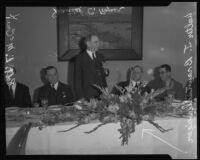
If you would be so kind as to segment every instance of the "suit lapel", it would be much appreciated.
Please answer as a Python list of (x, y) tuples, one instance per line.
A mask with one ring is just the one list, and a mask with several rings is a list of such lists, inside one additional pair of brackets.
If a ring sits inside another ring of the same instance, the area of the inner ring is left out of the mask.
[(58, 82), (58, 86), (56, 91), (59, 92), (61, 88), (61, 84), (62, 83)]
[[(95, 61), (91, 59), (87, 52), (85, 50), (85, 62), (89, 67), (87, 69), (94, 73), (95, 75), (96, 73), (96, 68)], [(91, 68), (91, 66), (92, 66), (92, 67)]]
[(59, 81), (57, 91), (57, 92), (59, 95), (62, 91), (63, 93), (63, 87), (64, 87), (62, 83)]
[(13, 99), (9, 89), (9, 87), (6, 83), (5, 86), (5, 95), (6, 97), (5, 98), (9, 100), (7, 101), (13, 101)]
[(93, 61), (87, 52), (86, 50), (85, 53), (86, 56), (85, 56), (87, 60), (88, 63), (89, 61), (89, 63), (94, 65), (95, 64), (94, 59)]

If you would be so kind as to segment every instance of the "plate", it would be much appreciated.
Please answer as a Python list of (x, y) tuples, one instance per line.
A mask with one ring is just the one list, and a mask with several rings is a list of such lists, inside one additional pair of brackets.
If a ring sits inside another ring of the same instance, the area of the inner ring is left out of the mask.
[(8, 107), (7, 109), (6, 107), (6, 112), (9, 113), (14, 113), (19, 111), (19, 107)]
[(183, 104), (179, 103), (176, 103), (172, 102), (172, 106), (175, 107), (179, 107)]
[(15, 109), (19, 109), (19, 107), (8, 107), (7, 106), (6, 111)]
[(53, 106), (49, 106), (48, 109), (49, 110), (57, 111), (62, 109), (62, 106), (60, 105), (51, 105)]
[(180, 107), (181, 106), (183, 101), (175, 99), (172, 101), (172, 106), (175, 107)]
[(58, 111), (62, 109), (60, 108), (52, 108), (47, 110), (54, 111)]
[(175, 99), (174, 98), (173, 103), (181, 103), (183, 101)]

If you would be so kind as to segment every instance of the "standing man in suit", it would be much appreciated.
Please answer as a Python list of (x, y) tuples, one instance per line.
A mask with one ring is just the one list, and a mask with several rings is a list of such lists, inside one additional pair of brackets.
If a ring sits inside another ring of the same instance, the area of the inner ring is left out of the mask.
[(15, 67), (11, 66), (13, 73), (12, 79), (14, 79), (13, 83), (9, 83), (6, 77), (5, 92), (5, 107), (10, 107), (15, 106), (23, 108), (30, 107), (31, 107), (31, 97), (29, 92), (29, 88), (25, 85), (16, 81), (16, 71)]
[(77, 57), (75, 64), (75, 88), (77, 96), (78, 99), (83, 98), (87, 99), (88, 100), (91, 98), (99, 98), (101, 92), (93, 85), (97, 85), (104, 88), (107, 87), (106, 79), (105, 77), (107, 76), (102, 65), (103, 59), (102, 55), (101, 55), (97, 53), (99, 46), (99, 39), (97, 35), (90, 35), (85, 38), (85, 40), (86, 50), (84, 51), (79, 55)]
[(39, 89), (38, 98), (38, 102), (41, 106), (42, 105), (42, 101), (46, 100), (49, 106), (52, 105), (64, 105), (64, 104), (73, 102), (73, 94), (70, 86), (59, 81), (58, 78), (58, 72), (56, 67), (52, 66), (48, 66), (45, 70), (45, 76), (48, 82), (48, 83), (43, 86)]

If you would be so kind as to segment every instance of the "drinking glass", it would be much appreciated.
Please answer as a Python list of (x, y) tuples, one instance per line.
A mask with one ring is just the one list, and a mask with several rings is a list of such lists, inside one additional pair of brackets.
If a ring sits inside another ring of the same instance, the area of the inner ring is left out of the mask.
[(172, 94), (168, 94), (168, 101), (172, 103), (174, 99), (174, 95)]
[(41, 102), (42, 108), (43, 106), (46, 110), (48, 106), (48, 99), (42, 99)]
[(39, 106), (39, 103), (36, 102), (32, 105), (36, 108), (40, 107)]
[(108, 68), (104, 68), (104, 72), (105, 76), (108, 76), (109, 74), (109, 69)]

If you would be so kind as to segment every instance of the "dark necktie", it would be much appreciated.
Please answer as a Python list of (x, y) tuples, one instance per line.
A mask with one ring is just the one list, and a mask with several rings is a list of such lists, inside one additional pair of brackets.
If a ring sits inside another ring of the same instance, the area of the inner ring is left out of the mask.
[(140, 84), (139, 80), (138, 83), (137, 81), (135, 87), (138, 88), (139, 88)]
[(95, 62), (96, 59), (95, 52), (92, 52), (92, 57)]
[(9, 89), (10, 94), (12, 98), (13, 100), (14, 98), (14, 94), (12, 88), (12, 86), (10, 86)]
[(52, 89), (55, 91), (56, 91), (55, 86), (55, 84), (51, 84)]

